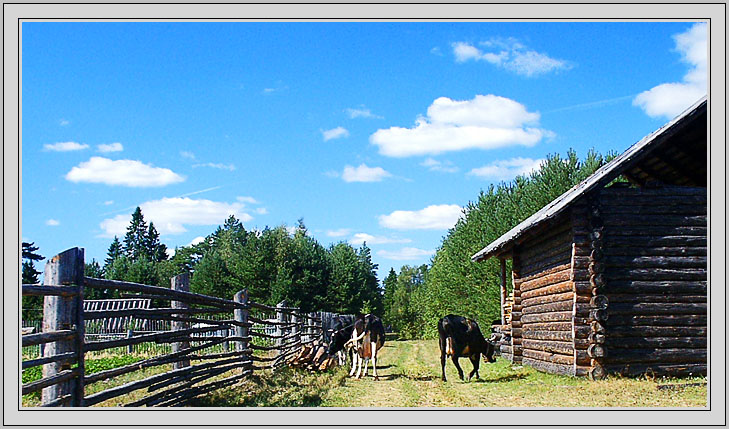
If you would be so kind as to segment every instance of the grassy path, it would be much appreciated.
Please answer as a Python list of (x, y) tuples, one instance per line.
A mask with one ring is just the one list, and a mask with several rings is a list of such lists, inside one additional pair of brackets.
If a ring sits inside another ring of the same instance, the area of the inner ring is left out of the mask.
[[(420, 341), (389, 341), (381, 351), (378, 366), (379, 381), (374, 381), (370, 368), (367, 378), (357, 380), (347, 377), (348, 368), (339, 368), (326, 374), (312, 374), (298, 370), (286, 370), (272, 374), (265, 373), (233, 387), (205, 398), (195, 405), (202, 406), (315, 406), (322, 407), (612, 407), (705, 407), (707, 395), (706, 379), (702, 377), (652, 380), (616, 377), (596, 382), (582, 379), (540, 373), (528, 367), (512, 366), (502, 358), (491, 364), (481, 363), (481, 380), (461, 381), (452, 363), (448, 362), (446, 368), (447, 382), (441, 382), (438, 344), (435, 340)], [(472, 369), (468, 359), (461, 359), (461, 366), (466, 374)], [(659, 388), (658, 385), (674, 385), (669, 388)]]

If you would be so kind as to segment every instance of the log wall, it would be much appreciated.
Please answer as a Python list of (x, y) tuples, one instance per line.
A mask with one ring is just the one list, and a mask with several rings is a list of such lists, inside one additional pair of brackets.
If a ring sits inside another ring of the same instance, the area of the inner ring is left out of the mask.
[(512, 312), (512, 349), (514, 362), (521, 362), (542, 371), (569, 375), (573, 375), (574, 355), (574, 341), (572, 321), (573, 299), (571, 274), (572, 246), (572, 231), (569, 217), (563, 217), (539, 235), (520, 244), (514, 251), (513, 275), (514, 293), (514, 302)]
[(602, 278), (608, 314), (603, 336), (605, 355), (602, 361), (607, 371), (625, 374), (641, 374), (647, 372), (660, 375), (706, 374), (707, 360), (707, 253), (706, 188), (669, 187), (653, 189), (623, 188), (605, 188), (599, 192), (599, 202), (604, 222)]

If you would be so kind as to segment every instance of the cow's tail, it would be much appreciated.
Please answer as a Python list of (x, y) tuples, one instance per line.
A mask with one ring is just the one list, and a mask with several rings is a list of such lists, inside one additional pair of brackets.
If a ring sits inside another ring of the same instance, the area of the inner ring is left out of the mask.
[(448, 357), (454, 354), (454, 342), (452, 334), (452, 329), (448, 320), (449, 319), (444, 319), (442, 324), (444, 333), (446, 337), (445, 342), (445, 353)]

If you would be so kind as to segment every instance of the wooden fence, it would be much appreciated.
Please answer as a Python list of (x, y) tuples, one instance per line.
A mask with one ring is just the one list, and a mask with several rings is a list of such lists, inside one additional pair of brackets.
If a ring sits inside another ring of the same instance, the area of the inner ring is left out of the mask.
[[(22, 361), (22, 369), (43, 366), (42, 378), (22, 385), (22, 395), (42, 390), (41, 406), (91, 406), (136, 392), (123, 406), (179, 406), (198, 396), (232, 384), (258, 370), (280, 368), (302, 345), (318, 340), (323, 340), (332, 319), (332, 313), (303, 313), (283, 302), (274, 307), (257, 303), (248, 299), (247, 290), (242, 290), (229, 300), (189, 292), (189, 278), (186, 273), (172, 278), (170, 288), (84, 277), (84, 249), (72, 248), (50, 259), (46, 265), (43, 285), (22, 285), (22, 295), (44, 296), (43, 331), (22, 335), (22, 348), (44, 345), (42, 356)], [(127, 365), (89, 373), (85, 369), (86, 361), (101, 353), (143, 343), (152, 343), (171, 347), (154, 349), (156, 353)], [(87, 326), (108, 324), (110, 320), (129, 320), (163, 321), (172, 328), (167, 331), (137, 331), (122, 338), (98, 336), (92, 342), (85, 332)], [(96, 288), (119, 291), (127, 301), (119, 301), (118, 305), (96, 305), (82, 299), (85, 288)], [(150, 308), (143, 300), (170, 303), (162, 308)], [(129, 382), (106, 388), (106, 382), (124, 377)], [(126, 376), (141, 371), (138, 377)]]

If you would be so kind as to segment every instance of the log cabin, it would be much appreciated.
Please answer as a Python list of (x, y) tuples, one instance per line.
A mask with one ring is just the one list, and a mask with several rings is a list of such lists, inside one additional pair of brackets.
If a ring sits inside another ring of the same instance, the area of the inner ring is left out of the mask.
[(510, 320), (503, 322), (511, 333), (510, 342), (502, 347), (502, 356), (545, 372), (599, 379), (609, 374), (636, 375), (706, 375), (707, 368), (707, 101), (705, 97), (684, 112), (600, 168), (593, 174), (472, 256), (474, 263), (494, 257), (501, 259), (501, 289), (502, 305), (506, 294), (506, 260), (511, 259), (513, 294)]

